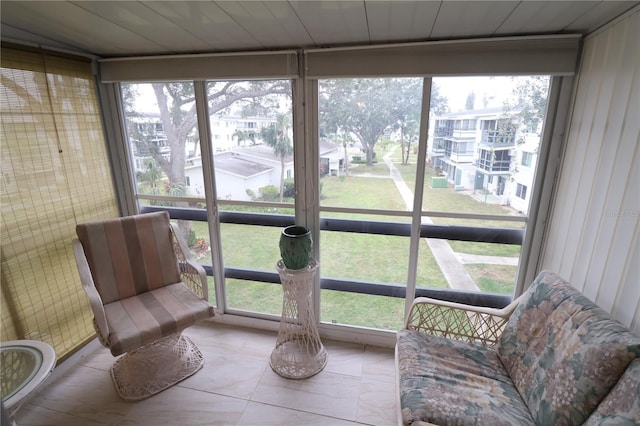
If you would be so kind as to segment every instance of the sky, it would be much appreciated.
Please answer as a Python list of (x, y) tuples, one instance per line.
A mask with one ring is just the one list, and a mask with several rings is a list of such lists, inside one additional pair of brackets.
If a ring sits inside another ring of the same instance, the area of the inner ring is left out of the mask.
[[(473, 91), (475, 94), (475, 109), (495, 107), (501, 107), (504, 100), (508, 99), (512, 93), (512, 89), (515, 85), (511, 77), (434, 77), (433, 81), (440, 89), (439, 94), (448, 98), (451, 113), (464, 110), (468, 94)], [(486, 96), (491, 98), (485, 107), (482, 99)]]
[[(450, 111), (455, 112), (464, 110), (466, 102), (467, 96), (472, 90), (475, 94), (475, 108), (480, 109), (485, 108), (483, 101), (484, 96), (494, 96), (485, 107), (498, 107), (502, 106), (504, 100), (508, 98), (512, 92), (512, 88), (515, 84), (510, 77), (502, 77), (434, 77), (433, 80), (440, 88), (440, 94), (448, 98)], [(142, 84), (138, 85), (138, 94), (140, 94), (135, 103), (136, 110), (140, 112), (157, 112), (158, 110), (156, 99), (150, 84)]]

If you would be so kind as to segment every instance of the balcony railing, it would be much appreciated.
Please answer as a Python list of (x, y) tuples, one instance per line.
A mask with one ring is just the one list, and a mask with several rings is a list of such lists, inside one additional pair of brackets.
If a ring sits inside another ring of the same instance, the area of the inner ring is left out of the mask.
[(508, 172), (510, 169), (511, 160), (493, 160), (479, 159), (473, 164), (477, 167), (488, 172)]
[[(463, 241), (517, 245), (521, 245), (524, 237), (524, 230), (515, 228), (474, 227), (469, 226), (421, 224), (419, 237)], [(411, 223), (377, 222), (342, 219), (323, 219), (320, 223), (320, 230), (410, 237)], [(461, 290), (424, 288), (417, 287), (415, 297), (424, 296), (452, 302), (499, 308), (506, 306), (512, 300), (511, 296), (499, 294), (471, 292)], [(321, 278), (321, 289), (402, 298), (406, 298), (406, 288), (399, 284), (378, 283), (363, 281)], [(294, 216), (258, 213), (220, 212), (220, 222), (251, 225), (283, 227), (294, 224)], [(252, 269), (224, 268), (224, 278), (254, 281), (279, 285), (280, 279), (278, 273)], [(205, 209), (149, 206), (141, 206), (141, 213), (156, 211), (168, 211), (173, 220), (207, 221), (207, 213)], [(203, 265), (209, 276), (213, 275), (212, 265)]]
[(443, 139), (441, 138), (435, 138), (434, 141), (431, 151), (435, 153), (444, 153), (445, 151), (445, 143)]
[(434, 130), (434, 137), (440, 137), (451, 136), (453, 129), (445, 127), (439, 127)]
[(515, 146), (515, 132), (506, 132), (499, 130), (483, 130), (481, 137), (481, 143), (485, 145), (505, 147), (511, 146)]

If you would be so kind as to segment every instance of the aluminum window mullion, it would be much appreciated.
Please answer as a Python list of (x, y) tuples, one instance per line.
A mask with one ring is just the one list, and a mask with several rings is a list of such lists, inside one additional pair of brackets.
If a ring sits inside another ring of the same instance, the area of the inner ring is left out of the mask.
[(211, 249), (214, 283), (217, 309), (224, 312), (227, 306), (224, 288), (224, 265), (222, 257), (222, 245), (220, 235), (220, 225), (218, 215), (216, 185), (215, 178), (213, 153), (210, 136), (211, 134), (208, 107), (206, 81), (194, 81), (194, 85), (196, 108), (202, 163), (208, 225)]
[[(523, 216), (492, 215), (467, 213), (448, 212), (428, 211), (429, 210), (420, 212), (422, 216), (459, 219), (480, 220), (515, 222), (527, 223), (527, 218)], [(326, 212), (359, 214), (366, 215), (378, 215), (404, 217), (413, 217), (413, 211), (408, 211), (367, 209), (355, 208), (333, 207), (320, 207), (320, 211)]]
[[(320, 264), (313, 286), (312, 299), (316, 324), (320, 324), (320, 295), (321, 291), (320, 278), (322, 274), (322, 263), (320, 257), (320, 246), (319, 242), (320, 228), (319, 173), (319, 147), (318, 100), (318, 80), (310, 80), (302, 77), (299, 81), (301, 89), (301, 96), (296, 99), (303, 104), (298, 106), (304, 113), (304, 140), (305, 156), (301, 163), (295, 164), (299, 170), (301, 164), (305, 168), (299, 171), (305, 184), (305, 192), (303, 209), (306, 226), (312, 230), (313, 240), (313, 252)], [(305, 69), (304, 63), (306, 59), (304, 55), (299, 55), (302, 62), (300, 69)]]
[(547, 230), (547, 222), (550, 216), (552, 199), (560, 166), (561, 158), (566, 132), (566, 127), (569, 123), (570, 106), (574, 77), (552, 77), (550, 84), (548, 103), (537, 168), (532, 186), (534, 190), (530, 203), (530, 211), (528, 223), (523, 241), (517, 280), (514, 292), (514, 297), (522, 293), (525, 289), (526, 283), (531, 283), (539, 271), (543, 241)]
[[(420, 223), (419, 228), (420, 238), (433, 238), (449, 240), (501, 244), (522, 245), (524, 230), (516, 228), (482, 227), (450, 225), (424, 224)], [(388, 222), (346, 219), (323, 218), (319, 224), (319, 231), (326, 231), (407, 237), (411, 237), (412, 224), (403, 222)], [(218, 221), (223, 223), (275, 227), (284, 227), (295, 224), (295, 217), (290, 215), (243, 212), (223, 212), (218, 212)], [(175, 207), (151, 206), (141, 206), (141, 212), (168, 211), (172, 219), (184, 220), (207, 221), (207, 209), (194, 209)]]
[[(527, 223), (527, 217), (522, 216), (491, 215), (467, 213), (427, 211), (422, 211), (421, 216), (461, 219), (497, 221)], [(345, 213), (367, 215), (377, 215), (395, 217), (413, 217), (413, 211), (386, 210), (334, 207), (320, 207), (318, 211), (322, 212)], [(179, 202), (206, 202), (205, 198), (153, 195), (138, 194), (136, 199), (141, 200), (170, 201)], [(257, 202), (237, 201), (217, 200), (217, 205), (248, 206), (254, 207), (258, 204)], [(263, 207), (289, 209), (293, 207), (289, 204), (273, 202), (264, 202), (260, 201), (258, 206)], [(304, 210), (301, 214), (305, 215)]]
[(412, 222), (410, 242), (410, 250), (407, 281), (407, 285), (405, 301), (405, 311), (404, 316), (406, 317), (413, 301), (416, 287), (419, 248), (421, 229), (421, 215), (424, 191), (424, 181), (426, 162), (429, 121), (429, 116), (432, 78), (424, 78), (423, 80), (420, 128), (418, 147), (415, 184), (413, 202)]
[(373, 215), (395, 216), (400, 217), (411, 217), (413, 212), (405, 211), (392, 211), (388, 210), (366, 209), (355, 208), (335, 207), (320, 207), (320, 212), (346, 213), (352, 214)]
[(101, 114), (104, 125), (105, 141), (115, 141), (115, 143), (105, 143), (112, 169), (112, 177), (118, 200), (120, 214), (124, 216), (138, 213), (138, 206), (135, 187), (135, 174), (133, 173), (132, 158), (128, 145), (125, 121), (122, 105), (120, 83), (109, 84), (96, 83)]

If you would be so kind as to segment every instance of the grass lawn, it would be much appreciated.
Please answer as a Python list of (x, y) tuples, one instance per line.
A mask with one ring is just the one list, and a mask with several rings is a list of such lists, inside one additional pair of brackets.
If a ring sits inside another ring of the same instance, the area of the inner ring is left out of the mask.
[(460, 253), (479, 255), (481, 255), (511, 257), (518, 257), (522, 246), (518, 245), (498, 244), (458, 241), (449, 241), (449, 244), (454, 251)]
[(321, 298), (320, 319), (324, 322), (350, 325), (391, 330), (397, 330), (402, 327), (404, 314), (404, 299), (398, 298), (342, 292), (330, 290), (321, 290)]
[(389, 169), (384, 162), (380, 161), (369, 166), (365, 164), (351, 164), (349, 167), (349, 175), (356, 176), (368, 175), (385, 176), (389, 177)]
[(482, 291), (490, 293), (512, 294), (515, 282), (517, 270), (517, 266), (503, 265), (466, 264), (465, 267), (468, 272)]
[(321, 179), (321, 206), (360, 208), (367, 209), (407, 210), (402, 198), (398, 193), (395, 184), (391, 178), (368, 177), (359, 177), (354, 175), (345, 177), (327, 176)]
[(277, 315), (281, 315), (283, 297), (282, 288), (279, 284), (263, 283), (233, 279), (226, 279), (227, 303), (230, 308)]
[[(499, 205), (480, 202), (461, 192), (454, 191), (450, 188), (431, 188), (431, 178), (436, 175), (432, 169), (428, 168), (425, 171), (423, 206), (423, 210), (447, 212), (498, 215), (512, 215), (513, 213), (509, 208)], [(433, 218), (434, 223), (441, 224), (451, 224), (514, 228), (520, 228), (524, 227), (524, 223), (520, 222), (506, 221), (493, 221), (457, 219), (451, 218)], [(396, 164), (396, 166), (405, 181), (412, 189), (416, 178), (415, 164), (404, 165)]]

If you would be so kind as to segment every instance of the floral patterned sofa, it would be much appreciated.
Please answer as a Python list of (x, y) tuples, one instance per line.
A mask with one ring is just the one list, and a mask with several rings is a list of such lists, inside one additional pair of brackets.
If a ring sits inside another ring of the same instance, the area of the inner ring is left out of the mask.
[(496, 425), (599, 425), (603, 424), (628, 425), (640, 424), (640, 339), (561, 278), (552, 272), (542, 271), (521, 298), (502, 310), (479, 308), (422, 298), (416, 299), (409, 314), (405, 327), (398, 332), (396, 350), (397, 386), (400, 410), (399, 424), (415, 426), (428, 424), (455, 425), (477, 424)]

